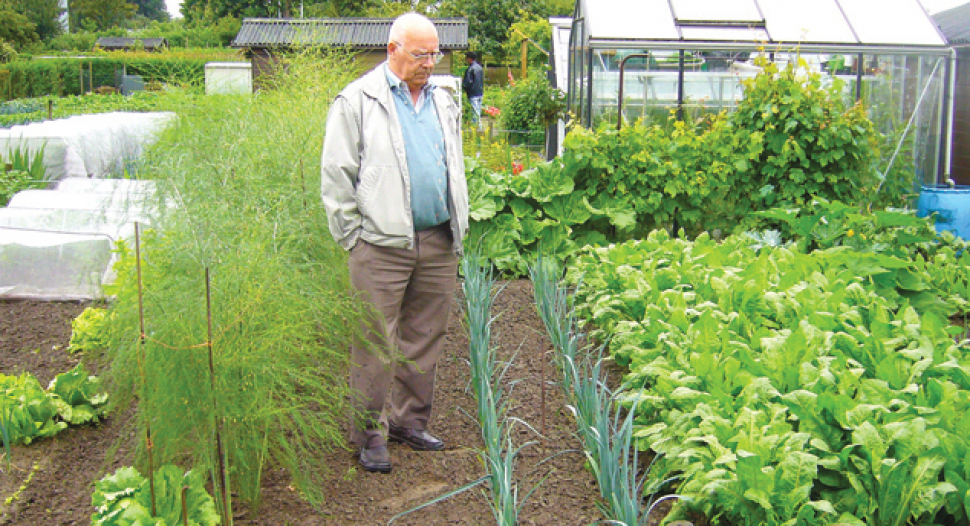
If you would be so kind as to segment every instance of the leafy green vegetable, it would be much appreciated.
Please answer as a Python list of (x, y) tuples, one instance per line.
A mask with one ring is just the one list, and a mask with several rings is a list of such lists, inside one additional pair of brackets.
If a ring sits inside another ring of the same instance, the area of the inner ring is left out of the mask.
[(156, 516), (151, 515), (151, 497), (148, 480), (132, 467), (119, 468), (114, 474), (106, 476), (96, 483), (92, 499), (96, 512), (92, 517), (92, 526), (125, 526), (156, 525), (171, 526), (184, 524), (181, 502), (182, 487), (186, 488), (186, 506), (188, 514), (188, 524), (195, 526), (207, 526), (219, 524), (221, 520), (217, 513), (213, 499), (206, 491), (204, 476), (192, 470), (184, 473), (176, 466), (164, 465), (155, 472), (154, 478), (156, 505)]
[(72, 332), (68, 350), (72, 352), (104, 350), (107, 346), (106, 325), (107, 309), (88, 307), (76, 318), (71, 322)]
[[(637, 414), (639, 446), (658, 455), (644, 492), (656, 491), (670, 477), (679, 477), (678, 494), (689, 498), (689, 507), (727, 524), (911, 524), (938, 519), (941, 513), (957, 518), (967, 517), (968, 471), (964, 466), (970, 451), (970, 347), (954, 339), (945, 319), (963, 297), (939, 285), (928, 264), (899, 247), (864, 247), (830, 242), (806, 252), (802, 242), (766, 242), (767, 236), (734, 235), (718, 242), (703, 234), (692, 242), (656, 230), (645, 239), (584, 251), (567, 275), (577, 288), (577, 311), (600, 341), (609, 341), (613, 360), (629, 369), (623, 383)], [(953, 258), (946, 247), (926, 246), (943, 260), (938, 268), (956, 275), (970, 271), (964, 261)], [(910, 217), (885, 214), (853, 221), (909, 226)], [(775, 211), (771, 216), (796, 221), (800, 215)], [(813, 233), (822, 221), (810, 220), (806, 232)]]
[(30, 444), (34, 439), (52, 436), (70, 425), (77, 425), (97, 420), (102, 412), (107, 401), (107, 394), (99, 392), (101, 383), (95, 376), (89, 376), (81, 364), (70, 371), (57, 376), (46, 391), (40, 385), (37, 379), (28, 373), (16, 377), (0, 374), (0, 436), (9, 453), (9, 446), (13, 444)]

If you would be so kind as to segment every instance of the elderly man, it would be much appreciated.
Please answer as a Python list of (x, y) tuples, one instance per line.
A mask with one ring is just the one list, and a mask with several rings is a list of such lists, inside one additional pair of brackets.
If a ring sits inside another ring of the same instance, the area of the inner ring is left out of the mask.
[[(360, 449), (359, 462), (366, 471), (390, 472), (392, 466), (386, 443), (388, 439), (405, 443), (417, 450), (442, 450), (445, 444), (426, 429), (431, 415), (436, 365), (444, 339), (456, 286), (457, 266), (468, 221), (468, 201), (462, 154), (460, 110), (449, 93), (428, 83), (434, 67), (442, 59), (437, 32), (431, 20), (411, 12), (394, 20), (387, 47), (387, 60), (347, 86), (334, 100), (328, 115), (322, 158), (322, 198), (328, 214), (331, 234), (348, 252), (351, 283), (372, 307), (370, 316), (361, 321), (365, 338), (353, 344), (350, 385), (357, 395), (354, 401), (357, 418), (350, 437)], [(389, 400), (389, 413), (382, 411)]]

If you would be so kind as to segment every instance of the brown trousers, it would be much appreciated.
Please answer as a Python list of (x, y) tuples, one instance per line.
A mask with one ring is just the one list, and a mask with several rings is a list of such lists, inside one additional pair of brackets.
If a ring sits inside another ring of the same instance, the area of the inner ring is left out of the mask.
[[(374, 447), (384, 443), (386, 436), (382, 423), (388, 420), (398, 426), (425, 431), (431, 415), (436, 367), (445, 337), (457, 282), (457, 256), (453, 253), (451, 229), (447, 224), (417, 233), (415, 247), (411, 250), (376, 246), (360, 241), (350, 252), (349, 267), (352, 284), (374, 308), (370, 316), (364, 316), (361, 322), (365, 339), (353, 343), (350, 385), (357, 395), (352, 405), (359, 418), (353, 426), (351, 440), (361, 447)], [(390, 413), (384, 416), (383, 409), (390, 393)]]

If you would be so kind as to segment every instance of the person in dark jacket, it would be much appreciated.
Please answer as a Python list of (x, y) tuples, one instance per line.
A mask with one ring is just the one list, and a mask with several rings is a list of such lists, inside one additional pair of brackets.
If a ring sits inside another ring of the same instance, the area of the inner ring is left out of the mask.
[(469, 102), (473, 109), (473, 122), (476, 126), (480, 126), (480, 118), (482, 109), (483, 95), (483, 87), (484, 83), (482, 66), (478, 62), (478, 54), (474, 52), (469, 52), (465, 54), (468, 67), (465, 72), (462, 81), (462, 88), (468, 97)]

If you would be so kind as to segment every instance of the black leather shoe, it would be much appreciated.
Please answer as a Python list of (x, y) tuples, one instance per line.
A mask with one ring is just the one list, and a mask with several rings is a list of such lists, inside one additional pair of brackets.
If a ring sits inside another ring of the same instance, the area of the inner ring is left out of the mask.
[(360, 464), (365, 471), (371, 472), (390, 473), (392, 469), (390, 458), (386, 445), (381, 445), (369, 448), (361, 448), (359, 458)]
[(420, 431), (407, 428), (399, 427), (393, 424), (389, 424), (388, 435), (388, 439), (395, 442), (400, 442), (409, 445), (412, 449), (422, 451), (439, 451), (445, 448), (444, 442), (426, 431)]

